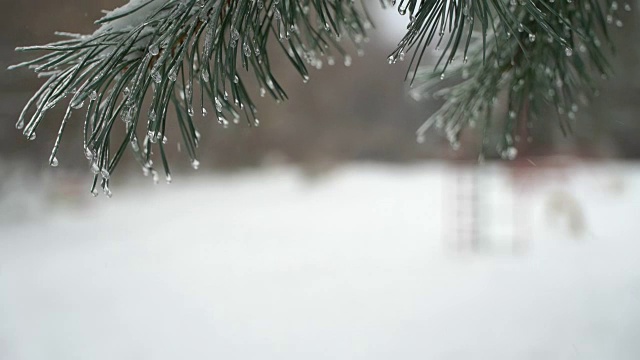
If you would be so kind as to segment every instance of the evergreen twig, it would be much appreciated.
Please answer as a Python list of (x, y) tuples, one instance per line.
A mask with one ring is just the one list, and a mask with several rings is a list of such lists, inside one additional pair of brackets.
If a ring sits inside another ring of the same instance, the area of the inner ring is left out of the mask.
[[(9, 68), (28, 67), (47, 80), (25, 106), (15, 126), (32, 140), (47, 111), (70, 97), (49, 161), (52, 166), (58, 166), (57, 151), (67, 123), (72, 113), (86, 106), (83, 143), (86, 156), (95, 175), (91, 190), (96, 196), (98, 184), (110, 196), (109, 180), (128, 147), (146, 172), (159, 179), (150, 155), (158, 148), (167, 182), (172, 179), (165, 152), (167, 117), (170, 107), (174, 110), (184, 146), (194, 168), (198, 167), (198, 146), (200, 135), (192, 118), (197, 105), (204, 116), (208, 111), (206, 97), (219, 123), (225, 127), (244, 118), (250, 126), (258, 126), (257, 110), (246, 85), (248, 76), (254, 76), (261, 96), (267, 94), (279, 102), (288, 97), (270, 68), (270, 53), (279, 47), (305, 82), (309, 79), (308, 66), (320, 68), (324, 60), (331, 64), (340, 56), (348, 66), (352, 60), (339, 42), (346, 38), (359, 46), (371, 24), (363, 4), (350, 0), (131, 0), (128, 4), (109, 13), (97, 22), (101, 27), (91, 35), (58, 33), (64, 40), (41, 46), (19, 47), (17, 51), (45, 51), (45, 55)], [(435, 93), (445, 99), (445, 104), (418, 129), (418, 141), (424, 140), (424, 133), (433, 123), (442, 128), (455, 146), (463, 129), (482, 121), (488, 134), (493, 106), (502, 91), (508, 92), (508, 117), (502, 130), (502, 150), (505, 157), (513, 157), (511, 147), (524, 120), (530, 128), (547, 103), (556, 108), (563, 129), (569, 129), (580, 104), (587, 101), (584, 91), (596, 89), (591, 73), (607, 74), (610, 69), (600, 43), (610, 44), (607, 26), (615, 21), (618, 4), (612, 0), (379, 0), (383, 6), (397, 6), (399, 13), (411, 17), (406, 34), (388, 60), (392, 63), (402, 60), (407, 52), (413, 51), (407, 73), (415, 87), (411, 92), (421, 99), (446, 76), (460, 81)], [(429, 44), (443, 49), (434, 71), (418, 70)], [(124, 129), (124, 135), (118, 139), (113, 131), (118, 128)], [(200, 99), (194, 99), (195, 86), (200, 86)]]
[[(537, 1), (511, 1), (508, 11), (518, 24), (515, 32), (503, 25), (503, 19), (493, 19), (493, 30), (488, 37), (482, 32), (472, 37), (465, 51), (469, 50), (469, 58), (466, 54), (463, 61), (454, 61), (450, 53), (445, 63), (439, 62), (433, 71), (426, 69), (418, 71), (412, 93), (413, 97), (422, 99), (431, 95), (443, 98), (445, 102), (440, 109), (427, 119), (417, 132), (418, 142), (424, 141), (426, 131), (434, 125), (444, 130), (446, 136), (454, 147), (459, 146), (459, 138), (464, 128), (479, 127), (484, 135), (480, 158), (484, 157), (496, 133), (500, 135), (496, 145), (498, 153), (504, 158), (513, 159), (517, 154), (516, 141), (532, 141), (530, 132), (535, 123), (547, 120), (543, 116), (549, 108), (555, 109), (559, 126), (565, 134), (571, 131), (580, 107), (587, 104), (590, 97), (598, 92), (594, 75), (606, 77), (612, 72), (607, 60), (607, 49), (613, 50), (608, 28), (612, 23), (622, 27), (621, 21), (616, 19), (619, 4), (614, 0)], [(492, 110), (503, 92), (507, 96), (505, 121), (493, 122)], [(532, 6), (542, 10), (543, 23), (530, 10)], [(453, 79), (456, 84), (442, 87), (440, 82), (445, 79)], [(624, 10), (629, 11), (631, 6), (624, 4)]]
[[(278, 101), (287, 99), (287, 95), (271, 71), (269, 45), (275, 38), (295, 69), (306, 82), (309, 77), (308, 66), (321, 66), (323, 56), (334, 62), (334, 56), (342, 56), (347, 66), (352, 61), (339, 44), (341, 38), (363, 39), (371, 24), (355, 1), (337, 0), (134, 0), (97, 21), (102, 27), (92, 35), (58, 34), (69, 39), (42, 46), (20, 47), (18, 51), (49, 51), (43, 57), (10, 67), (28, 66), (47, 80), (26, 106), (16, 125), (29, 139), (33, 139), (46, 112), (69, 96), (70, 100), (49, 162), (56, 167), (58, 146), (66, 124), (72, 112), (81, 109), (87, 101), (84, 144), (85, 152), (95, 176), (91, 191), (95, 194), (98, 182), (109, 196), (109, 179), (128, 146), (145, 171), (159, 177), (151, 159), (154, 148), (159, 148), (165, 174), (169, 182), (171, 177), (163, 146), (167, 140), (165, 130), (169, 104), (173, 105), (186, 149), (195, 169), (199, 165), (197, 151), (200, 135), (193, 121), (195, 103), (199, 103), (203, 116), (207, 111), (203, 98), (194, 100), (194, 85), (200, 85), (202, 96), (208, 98), (219, 123), (226, 127), (230, 120), (237, 123), (243, 114), (250, 126), (258, 126), (257, 110), (245, 85), (246, 77), (252, 72), (260, 86), (260, 95), (268, 94)], [(113, 129), (124, 125), (125, 137), (114, 139)], [(150, 106), (144, 106), (147, 94), (151, 94)], [(35, 108), (29, 121), (26, 115)]]

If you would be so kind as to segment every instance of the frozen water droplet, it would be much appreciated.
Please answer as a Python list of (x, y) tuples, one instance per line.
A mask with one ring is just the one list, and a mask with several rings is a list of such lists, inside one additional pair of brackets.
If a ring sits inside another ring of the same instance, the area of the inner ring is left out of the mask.
[(94, 155), (92, 151), (90, 149), (86, 148), (85, 149), (85, 155), (86, 159), (91, 161), (93, 159)]
[(208, 67), (204, 67), (201, 72), (201, 77), (205, 83), (208, 83), (209, 81), (209, 72), (207, 68)]
[(193, 159), (191, 163), (191, 165), (194, 170), (198, 170), (200, 163), (197, 159)]
[(59, 163), (58, 159), (55, 156), (50, 159), (50, 164), (52, 167), (56, 167), (60, 164)]
[(260, 123), (259, 119), (255, 119), (253, 123), (255, 127), (257, 127), (261, 124)]
[(344, 60), (344, 65), (348, 67), (351, 66), (352, 62), (352, 59), (350, 55), (345, 55)]
[(108, 180), (110, 178), (110, 174), (108, 170), (105, 168), (103, 169), (102, 169), (100, 173), (102, 177), (106, 180)]
[(77, 101), (72, 101), (70, 105), (72, 109), (79, 109), (83, 107), (84, 103), (84, 101), (79, 101), (75, 100)]
[(151, 74), (152, 80), (156, 83), (160, 83), (162, 79), (161, 80), (161, 76), (159, 72), (154, 70)]
[(518, 151), (514, 146), (509, 146), (505, 151), (505, 158), (511, 160), (513, 160), (517, 157)]
[(239, 39), (240, 35), (237, 29), (233, 28), (232, 27), (231, 34), (231, 40), (233, 41), (237, 41)]
[(147, 138), (151, 143), (155, 143), (156, 141), (156, 135), (154, 131), (152, 130), (148, 130), (147, 134)]
[(93, 90), (89, 95), (90, 100), (95, 101), (98, 97), (96, 90)]
[(251, 55), (251, 49), (248, 43), (245, 42), (243, 45), (243, 52), (246, 57), (250, 57)]
[(31, 141), (35, 140), (36, 138), (36, 134), (37, 133), (33, 132), (32, 133), (28, 135), (27, 139)]
[(263, 97), (265, 96), (266, 92), (265, 88), (263, 87), (261, 87), (260, 90), (260, 96)]
[(159, 53), (159, 46), (158, 48), (157, 44), (153, 44), (149, 46), (149, 53), (153, 56), (157, 56)]
[(573, 51), (570, 47), (566, 47), (565, 50), (566, 57), (567, 56), (571, 56), (573, 55)]
[(536, 39), (536, 35), (534, 34), (529, 34), (529, 41), (533, 43), (533, 41), (534, 43)]

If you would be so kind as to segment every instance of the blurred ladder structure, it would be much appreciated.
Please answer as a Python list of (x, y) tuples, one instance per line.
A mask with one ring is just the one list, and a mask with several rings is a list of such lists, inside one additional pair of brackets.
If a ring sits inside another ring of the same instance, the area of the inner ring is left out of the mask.
[(469, 252), (473, 253), (484, 252), (518, 253), (527, 249), (531, 230), (529, 225), (531, 213), (529, 201), (518, 181), (521, 176), (517, 168), (500, 165), (461, 164), (454, 166), (450, 181), (445, 181), (444, 204), (444, 233), (445, 248), (460, 252)]

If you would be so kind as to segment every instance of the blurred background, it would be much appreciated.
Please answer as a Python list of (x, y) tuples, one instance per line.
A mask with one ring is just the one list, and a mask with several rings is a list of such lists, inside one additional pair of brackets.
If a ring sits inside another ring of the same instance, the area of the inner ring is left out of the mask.
[[(574, 134), (565, 138), (554, 121), (536, 125), (533, 143), (512, 162), (490, 161), (479, 167), (474, 145), (454, 151), (440, 134), (432, 132), (423, 145), (416, 142), (415, 131), (439, 105), (437, 101), (414, 102), (403, 80), (407, 64), (388, 65), (386, 58), (402, 35), (406, 21), (392, 10), (382, 11), (375, 0), (371, 5), (376, 30), (350, 68), (339, 64), (312, 71), (308, 85), (280, 57), (273, 65), (291, 100), (281, 104), (257, 96), (261, 127), (231, 126), (225, 130), (209, 117), (196, 120), (202, 134), (200, 171), (193, 171), (185, 154), (172, 147), (173, 183), (155, 185), (129, 156), (112, 181), (113, 199), (90, 197), (91, 174), (81, 149), (81, 117), (72, 117), (59, 153), (60, 165), (53, 169), (47, 163), (64, 108), (50, 110), (35, 141), (27, 141), (14, 126), (20, 110), (42, 81), (26, 70), (0, 72), (0, 359), (173, 359), (177, 357), (355, 359), (427, 358), (447, 359), (640, 359), (640, 273), (637, 213), (640, 209), (640, 91), (639, 2), (632, 3), (632, 12), (619, 12), (624, 26), (612, 32), (617, 46), (613, 64), (615, 76), (602, 81), (600, 95), (579, 114)], [(124, 0), (0, 0), (0, 69), (25, 60), (31, 55), (14, 52), (15, 47), (55, 41), (54, 31), (92, 33), (101, 10), (121, 6)]]

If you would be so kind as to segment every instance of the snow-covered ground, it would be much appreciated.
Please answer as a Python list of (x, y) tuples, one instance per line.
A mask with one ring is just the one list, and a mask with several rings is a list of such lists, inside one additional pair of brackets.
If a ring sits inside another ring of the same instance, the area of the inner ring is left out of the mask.
[[(633, 360), (640, 358), (640, 166), (629, 164), (585, 165), (563, 170), (540, 170), (534, 178), (524, 177), (517, 187), (506, 169), (489, 166), (477, 173), (436, 164), (405, 167), (352, 165), (311, 181), (290, 169), (179, 179), (169, 186), (132, 185), (117, 189), (113, 199), (99, 199), (85, 206), (59, 209), (54, 214), (16, 222), (0, 222), (0, 360), (244, 359), (474, 359), (501, 360), (530, 359)], [(472, 232), (474, 220), (479, 243), (475, 251), (463, 243)], [(475, 217), (469, 210), (468, 203), (476, 207)]]

